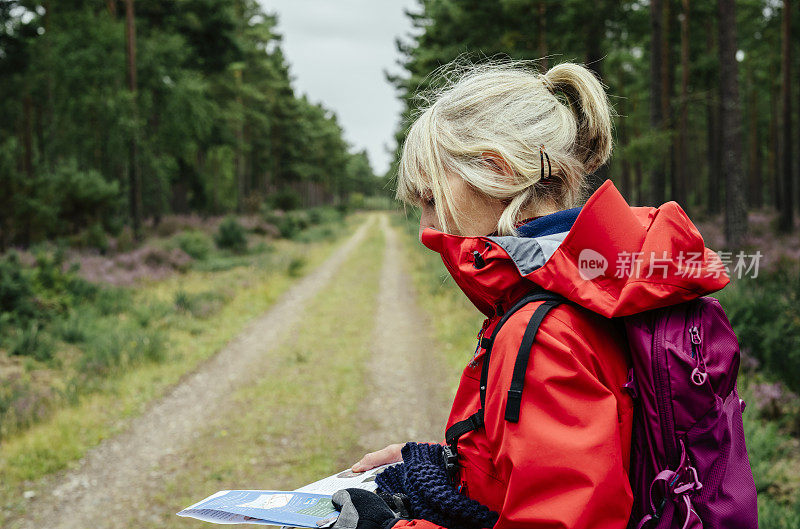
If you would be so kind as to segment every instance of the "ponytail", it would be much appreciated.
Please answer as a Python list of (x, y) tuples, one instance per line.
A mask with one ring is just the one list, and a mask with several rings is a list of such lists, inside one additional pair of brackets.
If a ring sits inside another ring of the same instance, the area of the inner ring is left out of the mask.
[[(545, 84), (559, 99), (571, 109), (578, 122), (578, 129), (575, 139), (575, 154), (583, 161), (586, 173), (593, 173), (609, 159), (612, 149), (612, 130), (611, 111), (607, 95), (603, 86), (593, 72), (584, 66), (573, 63), (562, 63), (553, 67), (542, 77)], [(563, 98), (558, 96), (563, 93)]]

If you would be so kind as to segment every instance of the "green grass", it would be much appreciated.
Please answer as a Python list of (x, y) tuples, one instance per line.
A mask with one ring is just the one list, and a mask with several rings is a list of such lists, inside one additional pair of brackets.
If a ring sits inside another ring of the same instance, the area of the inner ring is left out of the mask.
[[(194, 270), (157, 282), (148, 282), (135, 289), (120, 289), (115, 296), (102, 296), (95, 310), (108, 315), (87, 320), (72, 316), (60, 331), (66, 339), (59, 355), (67, 360), (80, 357), (78, 350), (67, 342), (92, 335), (97, 356), (91, 367), (103, 369), (104, 356), (110, 349), (121, 347), (123, 356), (142, 354), (142, 361), (117, 363), (100, 377), (82, 379), (56, 365), (46, 369), (35, 369), (21, 380), (36, 384), (34, 375), (41, 373), (38, 385), (52, 388), (66, 397), (53, 400), (42, 420), (9, 433), (0, 445), (0, 521), (23, 510), (22, 492), (41, 477), (69, 466), (100, 441), (120, 431), (126, 419), (142, 412), (150, 401), (160, 396), (186, 373), (211, 356), (244, 328), (250, 320), (263, 313), (298, 278), (324, 260), (343, 236), (363, 220), (363, 216), (353, 216), (329, 238), (312, 244), (304, 244), (291, 241), (276, 241), (267, 252), (247, 256), (247, 263), (217, 271)], [(169, 345), (154, 350), (152, 340), (162, 340)]]
[(280, 347), (268, 361), (270, 369), (255, 382), (243, 387), (231, 396), (230, 413), (209, 420), (208, 427), (179, 458), (160, 470), (166, 478), (159, 493), (146, 500), (146, 511), (160, 513), (155, 520), (132, 519), (129, 525), (140, 527), (178, 528), (207, 527), (206, 523), (174, 516), (175, 512), (221, 489), (293, 489), (351, 465), (363, 455), (358, 438), (368, 427), (358, 414), (365, 389), (365, 379), (377, 301), (380, 261), (375, 257), (382, 255), (383, 239), (379, 232), (374, 231), (345, 262), (336, 279), (309, 304), (304, 321), (287, 344)]

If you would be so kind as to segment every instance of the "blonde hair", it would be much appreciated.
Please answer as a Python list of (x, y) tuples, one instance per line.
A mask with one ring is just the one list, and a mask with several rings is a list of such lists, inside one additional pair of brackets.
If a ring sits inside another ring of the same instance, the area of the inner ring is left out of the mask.
[[(403, 145), (398, 166), (396, 198), (408, 203), (419, 205), (429, 196), (435, 201), (438, 220), (444, 230), (449, 232), (448, 213), (460, 231), (462, 215), (453, 206), (453, 198), (447, 175), (459, 177), (475, 190), (487, 196), (503, 201), (505, 208), (498, 221), (497, 230), (501, 235), (517, 234), (515, 223), (521, 211), (530, 208), (539, 211), (548, 206), (565, 209), (582, 204), (586, 190), (586, 174), (593, 172), (607, 161), (612, 151), (612, 112), (604, 87), (592, 71), (581, 65), (569, 62), (557, 64), (544, 74), (537, 72), (533, 61), (491, 61), (480, 64), (463, 63), (463, 57), (439, 68), (434, 74), (433, 89), (416, 95), (422, 101)], [(540, 145), (550, 158), (552, 176), (541, 180)], [(500, 157), (512, 174), (506, 174), (490, 159)]]

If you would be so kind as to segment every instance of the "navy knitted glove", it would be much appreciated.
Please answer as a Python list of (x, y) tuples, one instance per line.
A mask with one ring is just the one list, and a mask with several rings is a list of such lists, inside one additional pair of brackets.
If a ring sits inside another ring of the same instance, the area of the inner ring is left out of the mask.
[(375, 493), (355, 488), (342, 489), (333, 494), (332, 501), (334, 507), (341, 512), (336, 522), (331, 528), (336, 529), (391, 529), (399, 519), (383, 500)]

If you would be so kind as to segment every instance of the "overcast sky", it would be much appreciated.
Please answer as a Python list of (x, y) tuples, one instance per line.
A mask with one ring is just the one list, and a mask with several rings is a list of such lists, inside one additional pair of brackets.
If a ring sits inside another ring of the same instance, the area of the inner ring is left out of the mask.
[(259, 0), (266, 12), (278, 13), (278, 30), (283, 36), (283, 49), (289, 63), (294, 87), (298, 94), (306, 93), (312, 102), (319, 102), (336, 113), (347, 139), (355, 150), (367, 149), (370, 161), (376, 173), (382, 174), (389, 168), (391, 156), (386, 149), (394, 149), (394, 133), (398, 125), (401, 108), (394, 89), (385, 79), (384, 69), (400, 74), (396, 61), (399, 57), (394, 44), (395, 37), (407, 35), (412, 29), (409, 19), (403, 15), (403, 7), (416, 10), (415, 0)]

